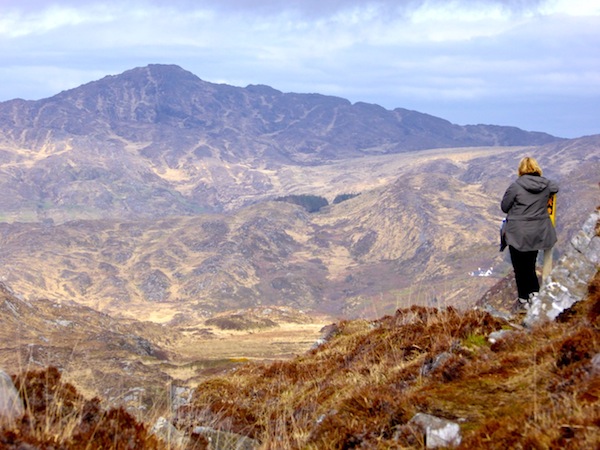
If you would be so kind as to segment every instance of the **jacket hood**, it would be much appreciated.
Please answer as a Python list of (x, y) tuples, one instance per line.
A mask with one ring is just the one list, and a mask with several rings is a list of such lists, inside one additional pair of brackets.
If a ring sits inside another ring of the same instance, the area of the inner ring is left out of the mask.
[(528, 191), (534, 193), (538, 193), (544, 190), (549, 184), (549, 180), (545, 178), (540, 176), (530, 175), (526, 174), (521, 176), (517, 181), (519, 185)]

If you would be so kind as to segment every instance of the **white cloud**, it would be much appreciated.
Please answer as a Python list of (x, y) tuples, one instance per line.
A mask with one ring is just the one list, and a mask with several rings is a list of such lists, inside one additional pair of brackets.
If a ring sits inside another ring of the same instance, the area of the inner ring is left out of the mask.
[(494, 117), (481, 121), (477, 113), (494, 111), (490, 104), (526, 103), (529, 95), (547, 101), (566, 92), (587, 109), (593, 102), (580, 102), (581, 98), (600, 98), (600, 58), (593, 49), (600, 48), (600, 1), (574, 0), (461, 0), (252, 0), (175, 0), (82, 2), (74, 0), (4, 0), (0, 7), (0, 101), (16, 97), (40, 98), (110, 74), (152, 63), (175, 63), (209, 81), (240, 85), (264, 83), (284, 91), (315, 92), (380, 104), (388, 108), (405, 107), (435, 114), (438, 104), (449, 107), (438, 111), (448, 112), (472, 113), (472, 122), (494, 122)]
[(600, 1), (596, 0), (551, 0), (540, 6), (540, 13), (548, 15), (561, 14), (572, 16), (590, 16), (594, 15), (596, 16), (600, 15)]
[(34, 34), (35, 35), (42, 35), (51, 31), (63, 28), (74, 27), (90, 23), (104, 23), (109, 22), (113, 19), (110, 14), (106, 15), (107, 11), (95, 7), (91, 9), (54, 6), (49, 8), (29, 13), (21, 13), (13, 11), (6, 12), (0, 20), (0, 35), (3, 34), (10, 38), (16, 38)]

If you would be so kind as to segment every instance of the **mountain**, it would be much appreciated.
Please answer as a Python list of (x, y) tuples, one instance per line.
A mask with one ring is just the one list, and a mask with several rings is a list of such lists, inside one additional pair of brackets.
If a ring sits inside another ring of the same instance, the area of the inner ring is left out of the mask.
[[(17, 100), (0, 104), (0, 184), (5, 194), (0, 200), (0, 279), (29, 299), (71, 300), (111, 315), (150, 319), (164, 323), (202, 320), (219, 312), (241, 307), (286, 306), (344, 317), (377, 317), (407, 304), (468, 306), (511, 269), (505, 254), (497, 253), (497, 228), (502, 216), (498, 204), (523, 155), (535, 154), (548, 176), (560, 183), (558, 232), (562, 243), (569, 238), (587, 212), (596, 206), (600, 153), (599, 136), (570, 140), (498, 126), (460, 126), (420, 113), (378, 107), (315, 94), (284, 94), (265, 86), (234, 87), (208, 83), (175, 66), (148, 66), (105, 78), (36, 102)], [(287, 194), (320, 196), (331, 204), (311, 214), (298, 205), (270, 201)], [(338, 194), (352, 194), (346, 202), (332, 204)]]
[(423, 149), (482, 146), (538, 145), (562, 140), (544, 133), (524, 131), (516, 128), (482, 125), (458, 126), (440, 118), (400, 108), (390, 111), (376, 105), (361, 103), (352, 104), (345, 99), (315, 94), (283, 93), (266, 86), (236, 87), (209, 83), (176, 66), (150, 65), (96, 81), (39, 101), (14, 100), (0, 103), (0, 187), (5, 194), (0, 201), (0, 210), (8, 217), (50, 219), (61, 221), (83, 218), (111, 217), (131, 219), (234, 209), (261, 199), (287, 194), (281, 186), (286, 178), (279, 172), (282, 167), (307, 167), (364, 156), (394, 154)]
[[(600, 136), (534, 148), (497, 148), (430, 151), (362, 158), (312, 168), (302, 175), (315, 194), (335, 186), (362, 193), (358, 196), (313, 213), (290, 203), (265, 201), (228, 213), (209, 213), (193, 216), (173, 216), (152, 220), (82, 220), (63, 223), (0, 223), (0, 277), (17, 292), (26, 293), (29, 298), (70, 299), (110, 314), (131, 317), (150, 317), (162, 323), (186, 317), (200, 320), (227, 309), (260, 306), (286, 306), (348, 317), (376, 317), (410, 304), (470, 306), (499, 279), (511, 270), (507, 254), (498, 252), (498, 226), (502, 217), (498, 204), (504, 190), (515, 176), (515, 169), (522, 155), (534, 151), (549, 177), (559, 181), (557, 258), (570, 236), (580, 227), (586, 213), (597, 205)], [(491, 277), (475, 276), (480, 268), (494, 270)]]
[[(593, 355), (597, 352), (589, 321), (597, 321), (597, 302), (565, 314), (562, 323), (534, 330), (532, 335), (471, 305), (506, 306), (515, 294), (508, 255), (498, 252), (499, 201), (523, 155), (535, 155), (548, 177), (559, 182), (556, 259), (562, 258), (569, 241), (598, 203), (600, 135), (568, 140), (506, 127), (457, 125), (417, 112), (382, 108), (314, 94), (284, 94), (265, 86), (233, 87), (207, 83), (175, 66), (151, 66), (106, 78), (34, 103), (17, 100), (0, 104), (0, 297), (0, 365), (11, 374), (54, 365), (87, 396), (100, 395), (109, 405), (124, 405), (136, 414), (155, 417), (183, 404), (177, 425), (194, 430), (200, 416), (223, 429), (281, 442), (290, 429), (307, 442), (337, 442), (342, 446), (368, 445), (383, 438), (405, 446), (423, 444), (407, 425), (408, 415), (422, 410), (458, 420), (474, 431), (464, 445), (489, 445), (490, 435), (504, 446), (541, 439), (541, 446), (566, 445), (574, 434), (578, 444), (590, 443), (588, 408), (598, 397)], [(325, 197), (329, 205), (311, 213), (298, 204), (272, 200), (289, 195)], [(1, 439), (31, 438), (25, 442), (38, 445), (37, 426), (23, 425), (19, 433), (7, 432)], [(331, 327), (321, 346), (306, 354), (332, 316), (345, 320)], [(56, 368), (20, 377), (34, 384), (57, 376)], [(94, 415), (83, 407), (69, 416), (84, 428)], [(507, 340), (487, 345), (489, 333), (514, 330)], [(563, 261), (565, 275), (577, 278), (577, 261)], [(540, 421), (539, 410), (559, 405), (554, 416)], [(531, 425), (526, 437), (515, 441), (521, 423)], [(565, 424), (547, 440), (549, 424)], [(568, 388), (586, 398), (563, 395)], [(332, 202), (340, 194), (348, 194), (342, 203)], [(193, 395), (189, 388), (206, 381)], [(583, 413), (572, 422), (574, 409)], [(363, 421), (373, 426), (364, 433)]]

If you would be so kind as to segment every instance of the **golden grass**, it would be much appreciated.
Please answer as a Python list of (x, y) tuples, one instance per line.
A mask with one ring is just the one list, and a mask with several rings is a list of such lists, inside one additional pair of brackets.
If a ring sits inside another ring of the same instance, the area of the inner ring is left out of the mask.
[(166, 449), (167, 445), (158, 440), (143, 424), (137, 421), (122, 408), (103, 410), (99, 399), (85, 400), (70, 383), (62, 382), (60, 372), (55, 368), (51, 367), (44, 370), (26, 372), (13, 378), (16, 386), (25, 404), (25, 414), (18, 422), (10, 427), (0, 429), (0, 449), (19, 449), (32, 448), (77, 450), (82, 449)]
[[(491, 345), (486, 338), (490, 332), (506, 328), (507, 323), (480, 311), (459, 312), (451, 308), (443, 310), (415, 306), (374, 321), (348, 321), (340, 323), (336, 334), (324, 345), (292, 360), (267, 364), (253, 363), (238, 367), (234, 372), (206, 380), (196, 389), (193, 404), (179, 420), (179, 427), (192, 426), (199, 416), (221, 428), (250, 436), (263, 442), (263, 448), (316, 449), (367, 448), (423, 448), (419, 436), (406, 424), (415, 413), (424, 412), (460, 422), (463, 435), (462, 448), (596, 448), (600, 443), (600, 380), (597, 368), (592, 371), (591, 358), (600, 351), (598, 312), (600, 276), (590, 286), (590, 299), (580, 303), (556, 323), (543, 324), (530, 331), (514, 330), (508, 337)], [(425, 374), (423, 370), (441, 355), (447, 355), (437, 367)]]
[[(554, 322), (541, 324), (530, 330), (521, 329), (480, 310), (459, 311), (452, 308), (439, 309), (415, 306), (375, 320), (346, 320), (332, 326), (327, 342), (294, 358), (267, 363), (241, 361), (226, 372), (206, 377), (196, 389), (191, 403), (177, 411), (173, 424), (190, 435), (195, 426), (203, 426), (240, 434), (261, 441), (261, 449), (343, 449), (350, 448), (393, 449), (424, 448), (423, 438), (408, 422), (419, 411), (458, 422), (462, 433), (461, 449), (500, 449), (513, 448), (546, 449), (561, 448), (570, 449), (597, 448), (600, 444), (600, 370), (592, 360), (600, 353), (600, 271), (589, 285), (589, 296), (564, 313)], [(58, 370), (50, 368), (45, 371), (29, 372), (14, 378), (28, 411), (17, 425), (0, 431), (0, 448), (17, 448), (22, 444), (68, 449), (91, 448), (176, 448), (158, 440), (148, 432), (149, 425), (139, 422), (122, 409), (102, 410), (99, 399), (86, 400), (70, 385), (61, 381)], [(493, 344), (486, 339), (490, 332), (511, 329), (508, 335)], [(188, 448), (207, 448), (201, 437), (189, 440)]]

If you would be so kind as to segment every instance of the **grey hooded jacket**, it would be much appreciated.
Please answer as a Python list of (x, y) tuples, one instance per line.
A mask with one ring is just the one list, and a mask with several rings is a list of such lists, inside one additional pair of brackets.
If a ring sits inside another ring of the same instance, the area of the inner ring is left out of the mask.
[(521, 176), (508, 187), (501, 202), (501, 210), (507, 214), (507, 221), (505, 229), (507, 244), (521, 251), (529, 251), (551, 249), (557, 240), (555, 229), (551, 222), (547, 208), (548, 199), (553, 194), (557, 193), (559, 189), (557, 184), (550, 180), (540, 176), (527, 174)]

